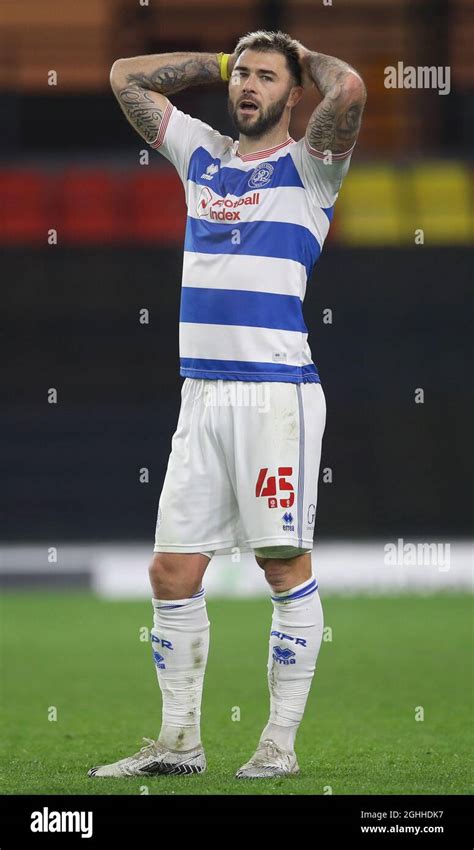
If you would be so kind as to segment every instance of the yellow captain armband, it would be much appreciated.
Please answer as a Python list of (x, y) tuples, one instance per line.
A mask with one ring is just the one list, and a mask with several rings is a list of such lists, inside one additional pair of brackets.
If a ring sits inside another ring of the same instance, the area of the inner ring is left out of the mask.
[(217, 59), (219, 66), (222, 80), (227, 81), (230, 79), (228, 65), (229, 59), (231, 54), (226, 53), (222, 52), (217, 54)]

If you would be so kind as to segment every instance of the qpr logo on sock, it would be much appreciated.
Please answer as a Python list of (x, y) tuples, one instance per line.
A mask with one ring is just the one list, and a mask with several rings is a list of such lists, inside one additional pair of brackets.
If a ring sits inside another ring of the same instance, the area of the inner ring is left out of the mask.
[(269, 162), (261, 164), (254, 169), (249, 179), (248, 184), (250, 188), (258, 188), (267, 184), (271, 181), (275, 167)]
[(294, 641), (296, 645), (300, 645), (306, 648), (307, 644), (306, 639), (298, 637), (291, 636), (288, 634), (281, 632), (277, 630), (271, 630), (271, 636), (275, 636), (281, 640), (287, 640)]

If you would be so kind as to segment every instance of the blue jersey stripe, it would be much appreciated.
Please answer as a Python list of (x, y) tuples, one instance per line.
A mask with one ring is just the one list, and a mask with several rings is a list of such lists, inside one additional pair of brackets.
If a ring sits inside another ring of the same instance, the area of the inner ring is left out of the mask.
[[(262, 221), (258, 222), (218, 223), (193, 218), (188, 216), (185, 237), (184, 251), (212, 254), (237, 255), (248, 255), (293, 260), (302, 264), (306, 269), (308, 278), (321, 250), (320, 246), (313, 234), (305, 227), (290, 223)], [(240, 234), (236, 240), (236, 230)]]
[(245, 326), (252, 327), (280, 329), (308, 333), (302, 314), (302, 302), (298, 296), (279, 294), (257, 291), (218, 289), (182, 286), (180, 320), (182, 322)]
[(286, 364), (267, 362), (210, 359), (202, 358), (188, 358), (180, 357), (180, 373), (182, 377), (231, 380), (262, 381), (279, 381), (320, 383), (318, 371), (313, 363), (302, 366), (290, 366)]
[[(187, 178), (199, 185), (209, 186), (212, 190), (223, 197), (229, 194), (239, 197), (255, 189), (262, 190), (279, 187), (296, 187), (305, 189), (290, 153), (280, 156), (277, 160), (258, 162), (250, 165), (247, 170), (223, 166), (221, 166), (221, 158), (211, 156), (203, 147), (199, 147), (192, 154), (188, 167)], [(271, 166), (272, 172), (268, 180), (266, 174), (261, 184), (258, 177), (259, 171), (263, 164)], [(218, 165), (219, 169), (209, 180), (202, 176), (210, 164)]]

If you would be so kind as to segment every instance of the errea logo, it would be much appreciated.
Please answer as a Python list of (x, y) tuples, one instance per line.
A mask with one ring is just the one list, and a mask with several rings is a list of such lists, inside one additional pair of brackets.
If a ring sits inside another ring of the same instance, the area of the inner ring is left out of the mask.
[(276, 644), (273, 648), (273, 659), (279, 663), (285, 665), (296, 664), (295, 652), (288, 648), (282, 648)]
[(93, 831), (93, 811), (50, 811), (47, 807), (43, 807), (42, 811), (33, 811), (31, 815), (31, 820), (30, 831), (36, 833), (61, 833), (70, 832), (80, 833), (82, 838), (91, 838)]
[(207, 168), (205, 172), (201, 175), (201, 179), (212, 180), (214, 176), (218, 171), (219, 169), (217, 165), (213, 163), (211, 163)]

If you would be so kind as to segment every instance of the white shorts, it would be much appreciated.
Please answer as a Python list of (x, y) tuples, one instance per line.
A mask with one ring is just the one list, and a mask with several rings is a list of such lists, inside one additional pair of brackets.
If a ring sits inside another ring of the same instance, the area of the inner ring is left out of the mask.
[(321, 446), (326, 417), (326, 405), (323, 390), (320, 383), (258, 382), (229, 381), (186, 378), (182, 386), (180, 411), (159, 503), (154, 552), (202, 552), (209, 557), (216, 553), (252, 550), (262, 557), (289, 557), (312, 550), (314, 533)]

